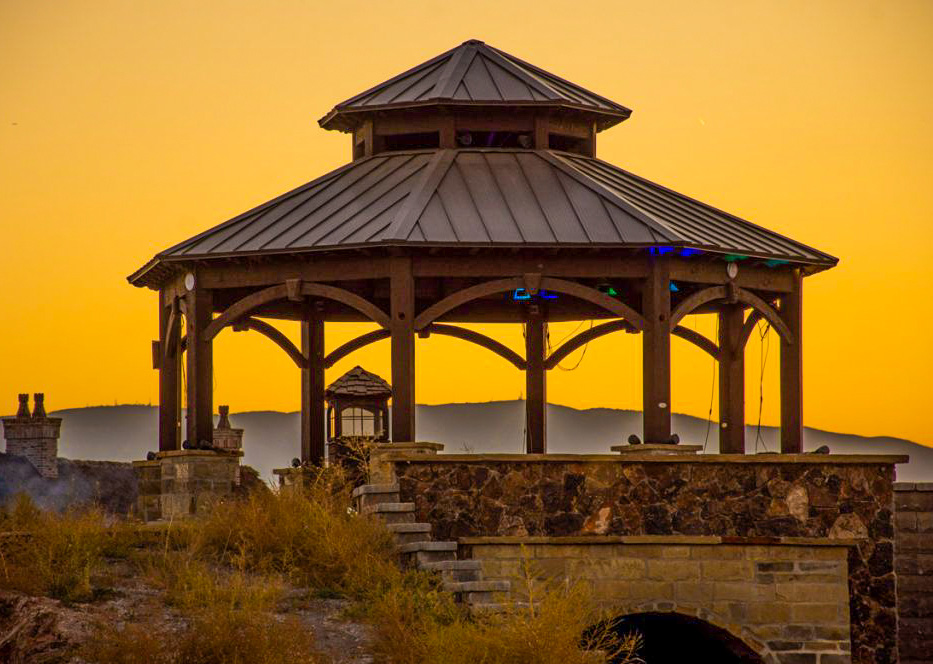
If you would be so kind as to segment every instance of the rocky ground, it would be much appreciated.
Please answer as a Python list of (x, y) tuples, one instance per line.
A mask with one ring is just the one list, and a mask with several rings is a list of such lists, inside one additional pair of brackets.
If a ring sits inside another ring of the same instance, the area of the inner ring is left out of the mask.
[[(0, 590), (0, 662), (14, 664), (84, 664), (84, 660), (74, 654), (75, 649), (92, 633), (95, 625), (101, 623), (118, 627), (131, 623), (143, 625), (155, 632), (169, 634), (180, 632), (184, 626), (183, 618), (166, 605), (161, 591), (149, 586), (125, 563), (114, 563), (112, 590), (98, 601), (68, 606), (56, 600)], [(310, 598), (298, 589), (287, 592), (280, 608), (281, 615), (296, 616), (314, 634), (317, 647), (326, 660), (335, 664), (368, 664), (373, 658), (367, 653), (370, 640), (368, 626), (342, 618), (347, 602), (343, 600)]]

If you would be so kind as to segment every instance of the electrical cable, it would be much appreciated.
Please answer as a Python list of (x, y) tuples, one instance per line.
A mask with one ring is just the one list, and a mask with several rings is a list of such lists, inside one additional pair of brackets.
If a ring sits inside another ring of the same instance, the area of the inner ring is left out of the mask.
[[(709, 409), (708, 413), (706, 433), (702, 453), (705, 453), (707, 446), (711, 429), (712, 415), (716, 382), (717, 374), (717, 357), (712, 358), (712, 378)], [(717, 315), (716, 319), (714, 339), (719, 340), (719, 318)], [(694, 329), (696, 332), (696, 323), (694, 318)]]
[(764, 398), (763, 384), (765, 371), (770, 347), (770, 339), (769, 332), (771, 327), (770, 322), (766, 323), (763, 332), (761, 327), (762, 319), (756, 325), (760, 338), (760, 370), (759, 393), (759, 407), (755, 445), (755, 452), (758, 453), (759, 440), (765, 452), (769, 452), (766, 444), (761, 434), (761, 426)]

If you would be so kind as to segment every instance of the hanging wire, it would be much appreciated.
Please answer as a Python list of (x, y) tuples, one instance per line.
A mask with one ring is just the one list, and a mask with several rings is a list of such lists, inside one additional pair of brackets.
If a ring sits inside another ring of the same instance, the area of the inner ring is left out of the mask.
[[(709, 439), (711, 430), (712, 416), (714, 401), (714, 397), (717, 374), (717, 357), (712, 358), (712, 377), (709, 408), (707, 422), (706, 434), (703, 446), (702, 453), (705, 453)], [(714, 339), (719, 340), (719, 317), (716, 315)], [(696, 323), (694, 318), (694, 329), (696, 332)]]
[(767, 361), (770, 347), (770, 335), (768, 334), (771, 326), (769, 322), (765, 325), (763, 331), (761, 323), (764, 322), (760, 319), (756, 325), (760, 338), (760, 370), (759, 393), (759, 409), (756, 433), (755, 448), (757, 454), (760, 442), (764, 452), (769, 452), (766, 444), (761, 434), (761, 426), (764, 398), (764, 393), (763, 386), (765, 369), (767, 365)]
[[(556, 366), (562, 371), (569, 372), (576, 370), (582, 363), (587, 351), (590, 342), (588, 341), (584, 344), (582, 352), (578, 360), (574, 366), (569, 368), (561, 366), (559, 362)], [(594, 321), (590, 320), (590, 329), (593, 329)], [(560, 345), (558, 343), (558, 348)]]

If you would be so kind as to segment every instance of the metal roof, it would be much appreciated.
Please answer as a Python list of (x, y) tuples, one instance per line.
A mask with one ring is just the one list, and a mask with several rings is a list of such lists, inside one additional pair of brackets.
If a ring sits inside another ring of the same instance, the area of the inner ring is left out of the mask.
[(340, 121), (345, 113), (437, 103), (557, 105), (588, 111), (607, 116), (600, 124), (600, 130), (613, 125), (628, 117), (632, 111), (625, 107), (477, 40), (469, 40), (451, 50), (338, 104), (330, 113), (319, 121), (322, 127), (344, 129), (349, 128)]
[(377, 375), (362, 369), (359, 365), (355, 367), (333, 382), (325, 391), (326, 396), (331, 397), (391, 397), (392, 393), (391, 386), (382, 378)]
[(564, 152), (509, 149), (466, 148), (382, 153), (353, 162), (156, 255), (155, 259), (129, 278), (136, 285), (154, 285), (159, 279), (159, 265), (171, 260), (296, 252), (381, 245), (499, 247), (685, 247), (720, 253), (831, 266), (836, 258), (644, 179), (597, 159)]

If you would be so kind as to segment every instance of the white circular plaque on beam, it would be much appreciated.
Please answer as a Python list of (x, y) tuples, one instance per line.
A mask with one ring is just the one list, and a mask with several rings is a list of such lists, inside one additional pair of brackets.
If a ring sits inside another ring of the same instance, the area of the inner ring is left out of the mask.
[(195, 284), (195, 276), (190, 272), (185, 275), (184, 282), (185, 288), (189, 291), (193, 291)]
[(739, 268), (736, 262), (731, 262), (727, 264), (726, 271), (729, 279), (735, 279), (738, 273)]

